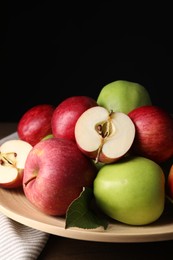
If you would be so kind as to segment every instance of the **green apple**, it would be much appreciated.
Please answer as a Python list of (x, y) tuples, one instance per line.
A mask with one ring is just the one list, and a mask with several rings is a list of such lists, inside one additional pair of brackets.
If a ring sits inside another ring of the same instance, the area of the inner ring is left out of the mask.
[(102, 88), (97, 98), (97, 104), (106, 108), (110, 111), (115, 111), (123, 112), (127, 114), (128, 113), (135, 108), (145, 105), (151, 105), (152, 103), (150, 95), (147, 89), (142, 85), (138, 83), (133, 82), (124, 80), (117, 80), (106, 85)]
[(93, 184), (93, 191), (97, 205), (105, 214), (113, 219), (129, 225), (147, 225), (157, 220), (163, 214), (165, 199), (165, 176), (160, 166), (153, 161), (144, 157), (127, 157), (116, 163), (104, 165), (98, 172)]
[(46, 136), (42, 138), (42, 140), (46, 140), (54, 137), (53, 134), (50, 134), (46, 135)]

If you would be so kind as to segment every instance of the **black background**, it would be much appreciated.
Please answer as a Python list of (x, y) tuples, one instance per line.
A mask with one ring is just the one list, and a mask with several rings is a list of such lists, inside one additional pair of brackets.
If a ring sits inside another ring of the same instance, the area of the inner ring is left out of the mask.
[(40, 103), (50, 103), (56, 106), (60, 102), (67, 97), (75, 95), (89, 95), (96, 99), (102, 87), (108, 83), (118, 79), (123, 79), (137, 82), (142, 84), (148, 89), (154, 104), (162, 106), (171, 112), (173, 111), (172, 98), (171, 94), (172, 90), (173, 61), (171, 35), (171, 16), (169, 7), (157, 9), (158, 5), (151, 11), (151, 7), (135, 6), (133, 13), (124, 2), (120, 8), (115, 1), (94, 1), (90, 3), (87, 1), (71, 2), (45, 1), (24, 1), (19, 3), (14, 1), (8, 4), (8, 22), (4, 23), (3, 38), (1, 42), (1, 62), (2, 66), (1, 73), (1, 82), (0, 121), (17, 121), (28, 108)]

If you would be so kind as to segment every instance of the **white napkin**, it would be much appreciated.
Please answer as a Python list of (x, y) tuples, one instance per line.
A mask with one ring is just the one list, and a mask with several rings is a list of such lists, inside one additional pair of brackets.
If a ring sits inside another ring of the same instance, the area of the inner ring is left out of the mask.
[[(49, 238), (49, 234), (29, 227), (19, 223), (11, 219), (4, 215), (5, 214), (0, 213), (0, 260), (36, 260), (40, 254)], [(12, 139), (17, 137), (17, 135), (18, 134), (14, 133), (0, 140), (0, 144), (9, 139)]]
[(49, 234), (26, 226), (15, 221), (7, 217), (1, 213), (0, 214), (0, 260), (36, 260), (42, 251), (49, 237)]

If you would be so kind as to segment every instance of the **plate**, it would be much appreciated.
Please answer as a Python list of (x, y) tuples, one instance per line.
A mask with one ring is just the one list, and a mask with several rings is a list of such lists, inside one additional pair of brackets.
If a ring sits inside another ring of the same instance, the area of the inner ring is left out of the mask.
[[(101, 228), (93, 229), (69, 228), (65, 229), (65, 220), (64, 218), (46, 215), (33, 206), (29, 201), (24, 194), (22, 189), (6, 189), (0, 188), (0, 212), (12, 219), (20, 223), (47, 233), (59, 236), (76, 239), (100, 242), (119, 242), (123, 243), (140, 242), (149, 242), (169, 240), (173, 240), (173, 212), (170, 212), (170, 210), (165, 210), (160, 218), (152, 224), (144, 226), (132, 226), (117, 222), (116, 221), (109, 224), (108, 228), (105, 230)], [(6, 140), (18, 137), (15, 133), (3, 139), (1, 139), (0, 144)]]

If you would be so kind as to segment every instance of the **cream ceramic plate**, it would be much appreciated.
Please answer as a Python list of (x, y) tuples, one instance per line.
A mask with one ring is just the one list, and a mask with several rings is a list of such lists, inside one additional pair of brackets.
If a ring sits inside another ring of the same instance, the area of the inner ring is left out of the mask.
[[(75, 228), (71, 228), (65, 229), (65, 220), (64, 218), (48, 216), (37, 210), (27, 199), (24, 194), (22, 190), (9, 190), (0, 188), (0, 211), (8, 217), (20, 223), (39, 230), (52, 234), (65, 237), (76, 239), (92, 241), (105, 242), (149, 242), (154, 241), (173, 240), (173, 212), (166, 210), (159, 220), (154, 223), (150, 225), (137, 227), (135, 226), (130, 226), (116, 222), (109, 224), (107, 230), (100, 229), (90, 230)], [(16, 137), (16, 133), (14, 133), (6, 138), (6, 139), (2, 139), (0, 143), (7, 139), (12, 139)]]

